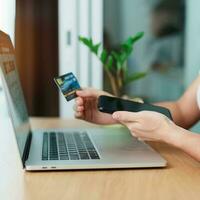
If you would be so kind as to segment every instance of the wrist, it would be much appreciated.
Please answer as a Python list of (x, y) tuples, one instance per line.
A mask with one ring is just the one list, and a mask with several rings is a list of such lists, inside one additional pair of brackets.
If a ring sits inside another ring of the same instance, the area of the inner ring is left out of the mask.
[(165, 133), (164, 141), (167, 143), (176, 147), (181, 148), (185, 137), (187, 136), (186, 130), (180, 127), (173, 123), (171, 123)]

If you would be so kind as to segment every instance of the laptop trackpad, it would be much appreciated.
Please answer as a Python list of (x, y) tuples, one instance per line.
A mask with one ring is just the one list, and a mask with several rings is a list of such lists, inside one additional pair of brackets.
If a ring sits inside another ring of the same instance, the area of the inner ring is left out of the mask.
[(134, 137), (130, 134), (129, 130), (123, 127), (117, 127), (119, 128), (113, 127), (106, 127), (108, 128), (94, 129), (89, 131), (89, 134), (98, 150), (100, 154), (103, 158), (105, 157), (109, 159), (110, 158), (117, 157), (115, 158), (119, 159), (120, 155), (126, 158), (130, 156), (132, 158), (134, 154), (138, 154), (142, 153), (142, 154), (150, 152), (150, 153), (154, 152), (147, 144), (141, 141), (138, 141), (138, 139)]

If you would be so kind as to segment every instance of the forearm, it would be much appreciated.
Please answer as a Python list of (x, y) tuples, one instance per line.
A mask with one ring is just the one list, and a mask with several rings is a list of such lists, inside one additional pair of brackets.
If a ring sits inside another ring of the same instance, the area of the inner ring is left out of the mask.
[(174, 146), (179, 148), (185, 152), (190, 155), (197, 160), (200, 161), (200, 135), (198, 134), (193, 133), (187, 130), (182, 128), (175, 125), (171, 125), (174, 127), (170, 130), (169, 130), (168, 134), (166, 133), (167, 138), (166, 136), (165, 142), (166, 142)]
[(160, 106), (161, 106), (169, 109), (172, 115), (174, 123), (184, 128), (191, 128), (189, 127), (193, 124), (189, 124), (185, 119), (178, 103), (178, 101), (175, 101), (171, 102), (159, 102), (154, 104)]

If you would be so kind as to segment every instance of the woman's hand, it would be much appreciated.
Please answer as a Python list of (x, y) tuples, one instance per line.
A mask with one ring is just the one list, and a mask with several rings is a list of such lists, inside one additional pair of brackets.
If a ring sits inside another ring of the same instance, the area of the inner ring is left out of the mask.
[(176, 126), (172, 121), (162, 114), (155, 112), (148, 111), (134, 112), (130, 112), (121, 111), (113, 113), (113, 119), (119, 122), (127, 127), (130, 131), (132, 135), (140, 139), (145, 140), (157, 140), (167, 142), (171, 136), (173, 128), (174, 127)]
[(99, 124), (113, 124), (117, 122), (112, 118), (112, 115), (98, 111), (97, 105), (99, 96), (102, 95), (112, 96), (112, 95), (106, 92), (94, 89), (88, 88), (89, 89), (84, 89), (76, 92), (77, 96), (76, 103), (74, 108), (75, 112), (75, 117), (81, 119), (91, 122)]

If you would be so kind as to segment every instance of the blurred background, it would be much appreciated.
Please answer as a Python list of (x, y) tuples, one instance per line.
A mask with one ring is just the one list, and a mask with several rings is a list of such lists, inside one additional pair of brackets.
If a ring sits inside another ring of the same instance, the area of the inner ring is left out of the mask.
[[(81, 35), (93, 38), (95, 42), (102, 42), (107, 49), (118, 49), (121, 43), (131, 35), (135, 34), (140, 31), (145, 31), (145, 36), (135, 46), (133, 53), (128, 61), (129, 71), (133, 72), (150, 70), (150, 72), (145, 78), (132, 83), (125, 88), (125, 92), (129, 97), (138, 96), (149, 102), (168, 100), (175, 100), (180, 97), (183, 92), (194, 79), (198, 76), (200, 65), (200, 42), (199, 38), (200, 30), (200, 19), (199, 15), (200, 1), (194, 0), (187, 1), (183, 0), (94, 0), (11, 0), (0, 0), (0, 29), (4, 31), (10, 35), (16, 50), (17, 63), (21, 81), (30, 115), (35, 116), (50, 116), (73, 117), (72, 102), (66, 103), (65, 99), (60, 95), (53, 81), (54, 76), (72, 71), (78, 78), (82, 87), (94, 87), (100, 89), (109, 90), (108, 82), (100, 62), (78, 41), (78, 36)], [(7, 116), (4, 96), (1, 88), (0, 90), (0, 102), (1, 116)]]

